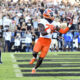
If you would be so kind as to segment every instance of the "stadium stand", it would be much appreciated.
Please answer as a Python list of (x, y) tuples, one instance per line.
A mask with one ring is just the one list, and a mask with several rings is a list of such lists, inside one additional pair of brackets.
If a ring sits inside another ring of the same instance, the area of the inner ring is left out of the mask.
[[(58, 21), (61, 25), (64, 21), (64, 24), (68, 24), (68, 21), (70, 17), (74, 18), (73, 19), (73, 24), (70, 30), (72, 31), (73, 39), (73, 40), (69, 46), (70, 47), (71, 47), (72, 43), (73, 44), (73, 48), (70, 48), (71, 49), (80, 50), (80, 39), (79, 41), (80, 34), (80, 6), (78, 5), (79, 6), (74, 5), (74, 6), (69, 3), (68, 2), (65, 6), (65, 3), (61, 2), (61, 3), (57, 5), (53, 5), (55, 4), (49, 2), (49, 4), (47, 1), (45, 5), (44, 2), (45, 1), (32, 2), (28, 1), (27, 3), (22, 2), (24, 3), (20, 4), (19, 2), (15, 3), (11, 2), (7, 2), (3, 1), (1, 4), (0, 13), (0, 38), (3, 38), (4, 40), (3, 44), (4, 43), (3, 47), (2, 47), (4, 52), (6, 51), (10, 52), (11, 51), (16, 51), (17, 48), (19, 52), (20, 51), (24, 52), (27, 51), (27, 52), (32, 51), (33, 47), (35, 43), (35, 42), (39, 36), (38, 27), (38, 22), (40, 18), (41, 20), (44, 9), (49, 8), (51, 8), (53, 11), (55, 19), (55, 21)], [(58, 42), (58, 43), (59, 51), (61, 47), (63, 49), (65, 43), (64, 38), (60, 38), (60, 40), (58, 39), (60, 42)], [(20, 37), (16, 40), (19, 42), (18, 46), (15, 42), (18, 34), (19, 36)], [(28, 35), (27, 37), (29, 31), (30, 34), (30, 38)], [(79, 33), (79, 35), (78, 35), (74, 33), (77, 32)], [(62, 37), (62, 35), (57, 36), (60, 37)], [(66, 48), (68, 48), (67, 45)], [(61, 44), (62, 46), (59, 45)], [(14, 47), (17, 46), (19, 47)], [(69, 18), (67, 18), (68, 16)], [(76, 37), (74, 36), (76, 35)]]

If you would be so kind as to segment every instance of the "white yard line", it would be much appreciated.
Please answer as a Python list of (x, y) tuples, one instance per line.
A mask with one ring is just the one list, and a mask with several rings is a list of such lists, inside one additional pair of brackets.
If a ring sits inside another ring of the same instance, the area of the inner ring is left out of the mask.
[(13, 64), (14, 69), (15, 68), (19, 68), (20, 67), (16, 64)]
[(16, 60), (13, 54), (11, 54), (12, 62), (16, 62)]
[(16, 77), (22, 77), (24, 76), (20, 73), (16, 73)]
[(16, 63), (15, 65), (16, 60), (14, 54), (11, 54), (11, 56), (13, 64), (14, 71), (16, 75), (16, 77), (23, 77), (23, 76), (20, 69), (19, 68), (19, 67)]

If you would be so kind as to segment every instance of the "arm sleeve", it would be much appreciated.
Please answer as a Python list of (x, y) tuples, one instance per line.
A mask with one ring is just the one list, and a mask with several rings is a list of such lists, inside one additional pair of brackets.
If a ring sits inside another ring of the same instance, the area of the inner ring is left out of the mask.
[(69, 27), (67, 27), (64, 29), (60, 28), (59, 32), (63, 34), (64, 34), (69, 31)]
[(59, 32), (63, 34), (67, 33), (69, 31), (69, 27), (70, 29), (73, 23), (73, 19), (71, 19), (68, 26), (64, 29), (60, 28)]

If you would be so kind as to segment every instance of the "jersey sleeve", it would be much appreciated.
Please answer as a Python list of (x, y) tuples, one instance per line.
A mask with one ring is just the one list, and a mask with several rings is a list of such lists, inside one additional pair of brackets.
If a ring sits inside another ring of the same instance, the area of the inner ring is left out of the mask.
[(64, 29), (60, 28), (59, 32), (63, 34), (67, 33), (69, 31), (69, 27), (70, 29), (73, 23), (73, 21), (71, 20), (68, 26)]
[(59, 32), (63, 34), (64, 34), (69, 31), (69, 27), (67, 27), (64, 29), (60, 28)]

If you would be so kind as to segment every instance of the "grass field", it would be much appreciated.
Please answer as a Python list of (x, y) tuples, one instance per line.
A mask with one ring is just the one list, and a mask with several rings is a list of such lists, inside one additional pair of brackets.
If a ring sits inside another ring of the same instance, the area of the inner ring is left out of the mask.
[(34, 67), (35, 63), (33, 65), (29, 65), (29, 62), (32, 57), (32, 53), (2, 53), (2, 60), (3, 64), (0, 64), (0, 80), (80, 80), (80, 52), (49, 52), (45, 59), (44, 59), (43, 63), (38, 69), (36, 74), (32, 75), (31, 73), (31, 69)]

